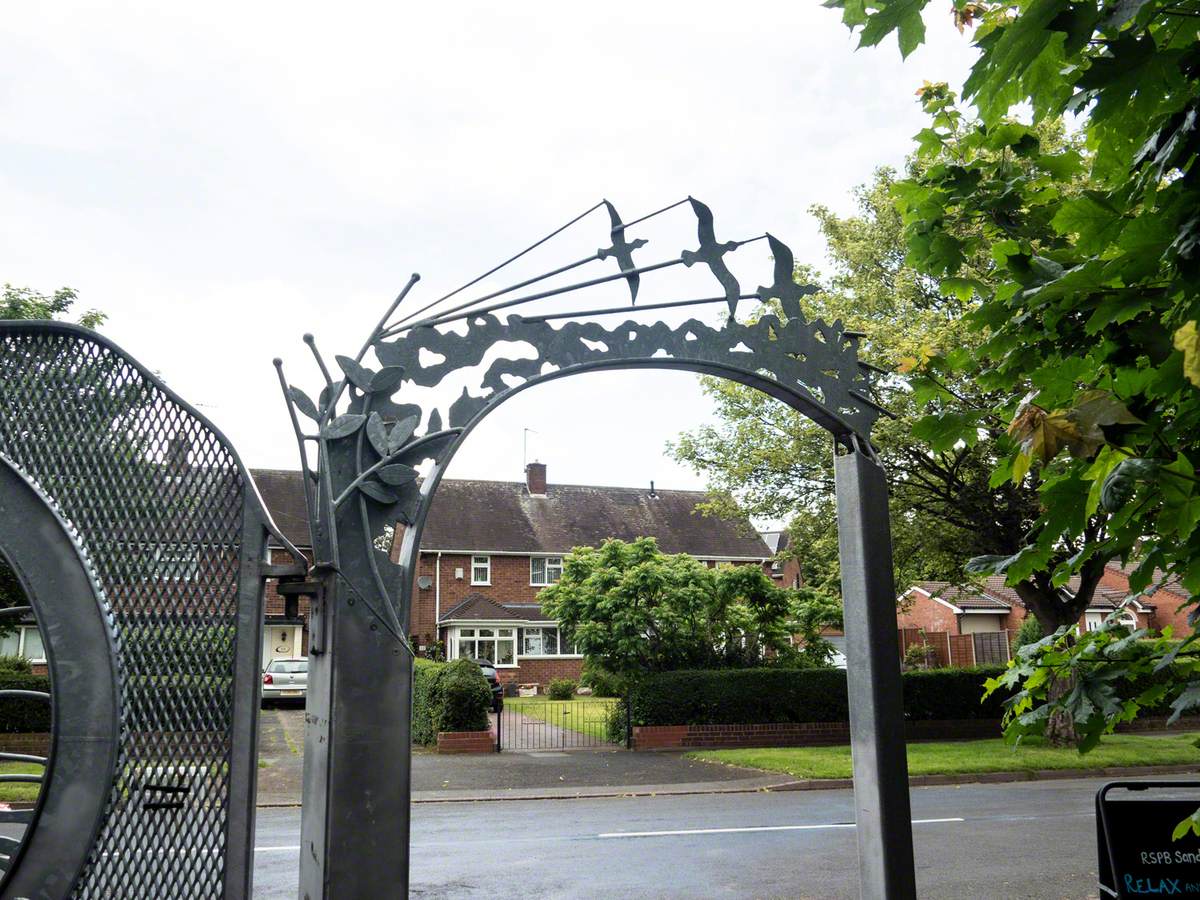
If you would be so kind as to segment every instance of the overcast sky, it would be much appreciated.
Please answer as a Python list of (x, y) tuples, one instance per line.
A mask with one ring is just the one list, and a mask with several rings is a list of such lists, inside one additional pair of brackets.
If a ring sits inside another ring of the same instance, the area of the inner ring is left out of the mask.
[[(609, 3), (306, 4), (257, 2), (235, 4), (9, 3), (0, 36), (0, 280), (45, 291), (67, 284), (111, 317), (103, 330), (224, 428), (251, 467), (295, 468), (298, 460), (270, 360), (282, 355), (294, 383), (317, 387), (300, 335), (311, 330), (327, 354), (353, 352), (410, 273), (422, 273), (412, 306), (444, 294), (607, 196), (628, 220), (691, 194), (712, 206), (720, 240), (771, 232), (791, 244), (798, 261), (824, 264), (824, 246), (806, 209), (817, 202), (848, 212), (850, 190), (880, 165), (900, 165), (923, 121), (913, 93), (925, 79), (961, 83), (971, 60), (969, 47), (940, 9), (928, 21), (930, 43), (902, 65), (895, 44), (857, 52), (837, 13), (805, 0)], [(473, 434), (450, 469), (451, 477), (520, 479), (525, 428), (531, 457), (548, 463), (551, 482), (702, 487), (701, 479), (664, 457), (665, 441), (705, 420), (710, 411), (691, 374), (596, 373), (538, 386), (504, 405)], [(536, 259), (545, 271), (606, 245), (607, 225), (595, 215)], [(656, 222), (655, 245), (639, 252), (639, 262), (666, 259), (695, 244), (694, 222), (685, 215)], [(643, 285), (639, 302), (688, 296), (691, 285), (673, 276)], [(740, 249), (737, 260), (769, 280), (769, 258), (762, 242)]]

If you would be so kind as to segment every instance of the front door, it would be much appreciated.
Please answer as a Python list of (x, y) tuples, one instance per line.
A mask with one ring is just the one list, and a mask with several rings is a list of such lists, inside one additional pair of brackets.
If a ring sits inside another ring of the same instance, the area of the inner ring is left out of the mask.
[(269, 662), (275, 659), (299, 658), (301, 648), (300, 627), (291, 625), (268, 625), (264, 629), (263, 664), (264, 669)]

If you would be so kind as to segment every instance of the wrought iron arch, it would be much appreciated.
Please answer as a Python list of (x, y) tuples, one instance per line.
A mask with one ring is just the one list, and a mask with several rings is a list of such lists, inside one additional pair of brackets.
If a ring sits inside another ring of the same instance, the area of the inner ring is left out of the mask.
[[(607, 200), (461, 287), (392, 320), (419, 279), (414, 274), (354, 357), (338, 356), (335, 375), (308, 334), (305, 338), (325, 383), (316, 400), (285, 379), (281, 360), (275, 361), (300, 450), (316, 563), (314, 567), (300, 889), (304, 897), (408, 895), (408, 842), (411, 646), (406, 638), (421, 531), (445, 466), (471, 430), (503, 401), (536, 384), (581, 372), (609, 368), (674, 368), (731, 378), (775, 396), (828, 430), (841, 450), (834, 463), (837, 480), (862, 883), (864, 896), (913, 897), (911, 838), (901, 707), (885, 483), (870, 443), (871, 426), (884, 410), (871, 395), (878, 370), (858, 359), (858, 332), (806, 318), (800, 302), (816, 288), (795, 283), (792, 251), (771, 234), (720, 242), (709, 207), (690, 197), (626, 223)], [(610, 245), (588, 256), (465, 301), (454, 299), (602, 208), (608, 213)], [(627, 236), (631, 228), (679, 207), (691, 207), (698, 246), (646, 265), (633, 262), (648, 241)], [(707, 268), (720, 291), (714, 296), (638, 303), (646, 276), (676, 266)], [(499, 311), (584, 292), (613, 282), (628, 285), (629, 305), (496, 316)], [(436, 386), (451, 374), (481, 366), (492, 350), (516, 344), (532, 349), (533, 356), (500, 355), (453, 402), (420, 406), (410, 388)], [(727, 255), (763, 239), (774, 261), (771, 284), (746, 292), (726, 263)], [(720, 328), (692, 319), (677, 327), (636, 319), (646, 311), (726, 303), (730, 316)], [(550, 288), (543, 285), (570, 271), (615, 260), (618, 271)], [(386, 552), (390, 527), (406, 528), (396, 560)], [(739, 301), (759, 302), (753, 322), (737, 321)], [(611, 329), (595, 321), (614, 315), (627, 317)], [(418, 465), (432, 464), (426, 479), (418, 479)], [(397, 700), (383, 704), (363, 702), (379, 695)], [(380, 755), (399, 764), (380, 770)]]

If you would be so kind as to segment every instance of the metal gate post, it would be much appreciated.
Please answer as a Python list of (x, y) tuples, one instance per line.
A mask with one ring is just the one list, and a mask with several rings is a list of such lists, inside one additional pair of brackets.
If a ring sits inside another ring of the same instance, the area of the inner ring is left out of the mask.
[(313, 631), (323, 631), (323, 648), (311, 648), (308, 677), (301, 837), (300, 896), (306, 900), (350, 898), (407, 898), (411, 748), (409, 726), (412, 692), (412, 664), (403, 647), (385, 629), (345, 580), (332, 574), (327, 577), (325, 597), (317, 600)]
[(886, 481), (880, 465), (858, 450), (835, 458), (835, 476), (838, 513), (839, 549), (846, 638), (847, 673), (861, 897), (907, 900), (916, 896), (906, 753)]

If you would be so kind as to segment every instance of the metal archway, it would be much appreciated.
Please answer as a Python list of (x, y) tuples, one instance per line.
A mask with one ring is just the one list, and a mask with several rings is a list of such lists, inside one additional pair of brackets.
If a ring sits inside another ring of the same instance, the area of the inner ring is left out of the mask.
[(268, 533), (300, 561), (304, 558), (272, 526), (251, 480), (225, 437), (146, 369), (102, 336), (77, 326), (43, 321), (0, 322), (0, 543), (22, 582), (45, 641), (51, 677), (53, 740), (42, 798), (0, 892), (3, 898), (215, 897), (248, 898), (251, 891), (264, 578), (305, 572), (305, 565), (271, 568), (265, 556)]
[[(915, 896), (886, 485), (870, 444), (870, 428), (883, 410), (871, 396), (873, 368), (857, 359), (859, 334), (804, 317), (800, 300), (816, 289), (794, 283), (792, 251), (770, 234), (739, 241), (717, 241), (710, 209), (691, 197), (627, 223), (607, 200), (473, 281), (391, 322), (418, 279), (414, 275), (354, 357), (336, 357), (342, 374), (333, 376), (310, 336), (305, 336), (325, 383), (316, 401), (284, 379), (281, 361), (275, 360), (300, 448), (316, 562), (308, 588), (312, 602), (300, 888), (303, 897), (408, 896), (411, 649), (406, 638), (421, 531), (445, 467), (472, 428), (508, 398), (543, 381), (603, 368), (671, 368), (730, 378), (778, 398), (828, 430), (839, 452), (835, 460), (862, 895), (902, 899)], [(610, 245), (585, 258), (468, 301), (446, 302), (601, 208), (608, 212)], [(698, 247), (649, 265), (635, 266), (632, 254), (648, 242), (626, 237), (633, 226), (683, 205), (695, 216)], [(719, 296), (636, 304), (644, 276), (677, 265), (707, 267), (720, 290)], [(588, 290), (612, 282), (627, 284), (631, 305), (499, 317), (497, 311)], [(450, 374), (470, 370), (517, 344), (533, 354), (503, 353), (449, 405), (427, 408), (404, 400), (403, 385), (433, 387)], [(775, 264), (772, 285), (744, 292), (723, 257), (757, 240), (767, 240)], [(727, 303), (731, 316), (719, 329), (691, 319), (675, 328), (633, 318), (646, 310)], [(618, 262), (614, 273), (528, 294), (520, 291), (590, 263)], [(394, 523), (405, 527), (398, 563), (391, 561), (380, 545)], [(742, 299), (765, 304), (755, 322), (738, 323), (735, 312)], [(612, 329), (594, 319), (620, 314), (628, 317)], [(415, 466), (431, 461), (430, 475), (419, 482)], [(396, 697), (396, 703), (374, 704), (378, 696)], [(372, 351), (380, 368), (363, 363)]]

